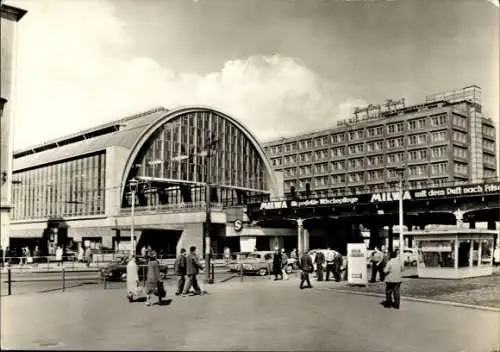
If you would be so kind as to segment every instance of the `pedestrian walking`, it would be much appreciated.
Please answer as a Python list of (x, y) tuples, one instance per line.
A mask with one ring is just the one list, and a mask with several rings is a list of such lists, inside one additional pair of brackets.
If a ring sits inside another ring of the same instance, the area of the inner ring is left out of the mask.
[(329, 248), (328, 248), (325, 255), (326, 267), (326, 281), (329, 281), (330, 276), (330, 272), (333, 276), (334, 275), (335, 263), (335, 253)]
[(176, 259), (175, 264), (175, 271), (178, 278), (177, 283), (177, 290), (175, 294), (178, 295), (182, 294), (183, 289), (186, 281), (186, 252), (185, 248), (181, 248), (180, 253)]
[(334, 263), (333, 272), (336, 283), (337, 282), (341, 281), (341, 275), (343, 259), (341, 254), (336, 250), (334, 252)]
[(299, 264), (299, 266), (301, 270), (301, 276), (300, 289), (304, 289), (304, 283), (307, 283), (307, 288), (312, 288), (312, 286), (310, 282), (309, 275), (311, 273), (314, 271), (314, 267), (312, 259), (310, 255), (306, 252), (304, 252), (304, 253), (300, 259)]
[(146, 246), (142, 246), (141, 251), (141, 255), (144, 259), (146, 256)]
[(273, 270), (275, 277), (275, 281), (283, 278), (282, 273), (282, 257), (280, 252), (278, 248), (276, 248), (273, 257)]
[(372, 273), (370, 282), (375, 284), (376, 280), (377, 273), (379, 273), (380, 280), (383, 281), (384, 272), (384, 267), (382, 266), (383, 260), (383, 253), (378, 249), (380, 248), (376, 247), (375, 248), (371, 256)]
[(140, 290), (139, 284), (138, 267), (136, 261), (135, 255), (131, 255), (126, 269), (127, 281), (127, 297), (129, 300), (129, 302), (133, 302), (139, 298), (139, 288)]
[(325, 263), (325, 257), (322, 251), (318, 251), (316, 254), (314, 261), (314, 263), (316, 266), (317, 277), (317, 281), (323, 281), (323, 271)]
[(184, 287), (183, 296), (185, 297), (191, 288), (192, 286), (196, 294), (201, 294), (201, 290), (198, 284), (197, 276), (199, 272), (199, 270), (203, 268), (198, 257), (196, 253), (196, 246), (190, 247), (190, 253), (186, 257), (186, 267), (187, 279), (186, 283)]
[(388, 262), (384, 269), (386, 275), (385, 279), (386, 287), (386, 300), (383, 305), (387, 308), (391, 308), (392, 307), (398, 309), (400, 308), (400, 288), (402, 280), (401, 273), (401, 265), (400, 261), (398, 257), (398, 250), (396, 250), (391, 253), (391, 258)]
[(39, 245), (35, 246), (33, 253), (33, 262), (35, 267), (37, 267), (40, 260), (40, 251), (38, 246)]
[(231, 252), (229, 247), (225, 247), (224, 252), (224, 258), (227, 266), (228, 264), (229, 266), (230, 258), (230, 254)]
[(156, 252), (152, 251), (149, 254), (149, 259), (147, 271), (146, 287), (147, 291), (147, 298), (146, 305), (151, 307), (151, 296), (154, 294), (158, 296), (158, 304), (161, 304), (162, 300), (164, 297), (164, 288), (159, 267), (159, 261), (158, 263)]
[(281, 267), (282, 277), (284, 280), (288, 280), (289, 279), (288, 275), (286, 271), (288, 266), (288, 256), (287, 256), (284, 248), (282, 248), (281, 251)]
[(63, 262), (63, 250), (61, 246), (57, 246), (56, 253), (56, 261), (58, 264), (58, 266), (61, 266)]

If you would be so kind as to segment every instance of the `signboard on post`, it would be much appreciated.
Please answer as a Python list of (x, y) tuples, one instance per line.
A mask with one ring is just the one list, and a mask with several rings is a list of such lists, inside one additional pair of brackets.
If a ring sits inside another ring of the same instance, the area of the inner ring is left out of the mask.
[(347, 259), (348, 283), (354, 285), (367, 285), (368, 280), (367, 259), (366, 261), (367, 251), (366, 244), (362, 243), (347, 243)]

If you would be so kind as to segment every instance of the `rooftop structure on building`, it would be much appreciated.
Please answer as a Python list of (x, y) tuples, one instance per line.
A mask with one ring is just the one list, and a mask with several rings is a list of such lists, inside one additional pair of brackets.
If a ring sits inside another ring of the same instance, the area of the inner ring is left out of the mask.
[(481, 88), (475, 85), (460, 89), (426, 96), (424, 102), (407, 106), (405, 99), (387, 100), (382, 104), (354, 108), (353, 117), (339, 121), (335, 127), (266, 142), (264, 146), (275, 170), (284, 172), (285, 192), (289, 195), (296, 193), (307, 195), (326, 196), (361, 193), (390, 188), (399, 176), (394, 167), (404, 167), (407, 187), (416, 188), (458, 182), (476, 182), (497, 176), (495, 126), (491, 118), (483, 114), (481, 102)]

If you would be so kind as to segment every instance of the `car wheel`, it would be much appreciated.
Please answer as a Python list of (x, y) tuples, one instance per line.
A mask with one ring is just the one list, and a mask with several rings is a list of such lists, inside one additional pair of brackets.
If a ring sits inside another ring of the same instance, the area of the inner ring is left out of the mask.
[(265, 276), (267, 273), (267, 269), (263, 268), (261, 268), (258, 273), (260, 276)]
[(286, 268), (286, 273), (289, 274), (291, 273), (293, 269), (291, 265), (288, 265)]

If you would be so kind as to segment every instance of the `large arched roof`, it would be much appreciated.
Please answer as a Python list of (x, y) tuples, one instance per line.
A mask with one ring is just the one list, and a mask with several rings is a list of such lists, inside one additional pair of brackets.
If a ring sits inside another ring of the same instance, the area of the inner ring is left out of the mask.
[(180, 107), (170, 110), (160, 107), (139, 114), (115, 121), (69, 136), (61, 138), (14, 153), (14, 160), (13, 171), (16, 172), (70, 159), (85, 155), (102, 151), (109, 147), (118, 146), (131, 151), (121, 172), (122, 188), (126, 180), (135, 159), (141, 148), (159, 127), (166, 123), (189, 112), (212, 112), (227, 120), (237, 127), (251, 143), (262, 160), (269, 176), (269, 188), (277, 190), (278, 184), (272, 166), (262, 147), (254, 135), (240, 122), (229, 115), (211, 107), (201, 106), (188, 106)]
[(122, 189), (120, 194), (123, 194), (123, 188), (127, 181), (128, 176), (135, 160), (144, 144), (148, 141), (153, 134), (166, 123), (175, 119), (185, 114), (193, 112), (210, 112), (214, 113), (230, 122), (242, 132), (243, 134), (251, 143), (264, 163), (269, 179), (269, 187), (274, 190), (278, 190), (278, 183), (271, 164), (265, 153), (265, 151), (256, 138), (242, 123), (231, 117), (231, 116), (220, 111), (207, 106), (186, 106), (169, 111), (144, 129), (138, 137), (136, 142), (131, 150), (122, 172), (121, 185)]

